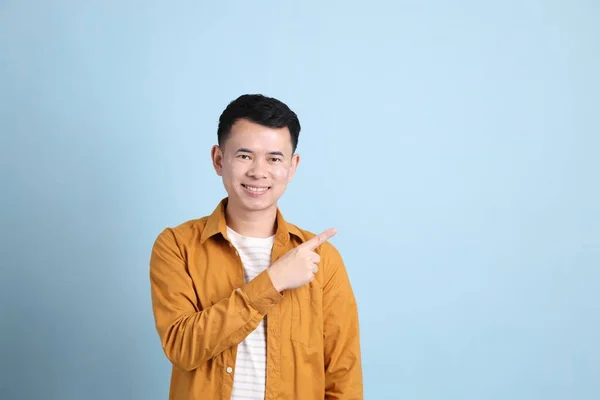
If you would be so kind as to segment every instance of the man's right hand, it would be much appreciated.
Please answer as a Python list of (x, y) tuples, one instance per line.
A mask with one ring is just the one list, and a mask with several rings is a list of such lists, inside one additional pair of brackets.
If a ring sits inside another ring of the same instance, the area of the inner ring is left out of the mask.
[(332, 237), (338, 232), (334, 227), (327, 230), (289, 251), (274, 263), (267, 271), (276, 290), (280, 292), (287, 289), (294, 289), (306, 285), (314, 279), (314, 275), (319, 271), (317, 265), (320, 261), (320, 257), (314, 250)]

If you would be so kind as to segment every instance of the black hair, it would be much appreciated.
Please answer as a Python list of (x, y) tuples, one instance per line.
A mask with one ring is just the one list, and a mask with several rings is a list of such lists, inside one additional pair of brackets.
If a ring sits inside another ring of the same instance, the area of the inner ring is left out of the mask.
[(219, 118), (218, 131), (217, 133), (219, 146), (222, 146), (226, 140), (235, 122), (241, 119), (245, 119), (261, 125), (273, 128), (280, 128), (287, 127), (290, 133), (292, 145), (293, 153), (296, 151), (299, 135), (301, 128), (299, 120), (297, 116), (286, 104), (279, 100), (274, 98), (264, 96), (260, 94), (245, 94), (230, 102)]

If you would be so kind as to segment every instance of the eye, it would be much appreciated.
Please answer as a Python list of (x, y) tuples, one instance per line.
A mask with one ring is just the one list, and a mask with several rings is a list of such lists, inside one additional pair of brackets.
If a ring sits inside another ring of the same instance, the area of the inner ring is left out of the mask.
[(271, 162), (278, 163), (282, 162), (282, 159), (280, 158), (274, 157), (270, 159)]
[(249, 160), (250, 158), (250, 156), (246, 154), (241, 154), (237, 156), (239, 157), (238, 158), (244, 159), (245, 160)]

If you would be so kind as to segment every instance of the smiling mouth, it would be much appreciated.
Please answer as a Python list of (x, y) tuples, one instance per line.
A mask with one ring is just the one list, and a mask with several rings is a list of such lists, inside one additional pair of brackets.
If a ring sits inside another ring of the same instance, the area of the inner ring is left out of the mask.
[(242, 184), (243, 187), (249, 192), (258, 194), (263, 193), (270, 189), (270, 187), (258, 187)]

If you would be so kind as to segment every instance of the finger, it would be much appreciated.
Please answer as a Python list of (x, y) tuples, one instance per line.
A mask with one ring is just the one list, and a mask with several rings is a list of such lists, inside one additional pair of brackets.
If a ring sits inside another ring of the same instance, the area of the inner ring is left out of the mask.
[(298, 247), (306, 248), (310, 250), (314, 250), (332, 237), (337, 233), (337, 229), (331, 228), (326, 230), (320, 234), (305, 242)]
[(319, 269), (317, 265), (315, 264), (313, 264), (313, 274), (314, 274), (318, 273)]
[(316, 264), (320, 263), (321, 259), (320, 255), (314, 252), (310, 252), (308, 256), (309, 261)]

